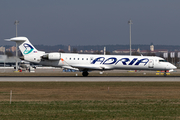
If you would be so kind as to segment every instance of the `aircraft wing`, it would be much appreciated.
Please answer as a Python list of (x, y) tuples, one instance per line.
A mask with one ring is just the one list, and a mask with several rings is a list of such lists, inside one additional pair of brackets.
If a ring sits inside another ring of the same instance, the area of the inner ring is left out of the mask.
[(80, 69), (69, 66), (62, 66), (62, 68), (64, 68), (74, 70), (78, 70)]
[(99, 66), (95, 65), (74, 65), (71, 67), (78, 68), (80, 70), (88, 69), (89, 70), (111, 70), (112, 68), (113, 67), (105, 66), (101, 66), (97, 65)]

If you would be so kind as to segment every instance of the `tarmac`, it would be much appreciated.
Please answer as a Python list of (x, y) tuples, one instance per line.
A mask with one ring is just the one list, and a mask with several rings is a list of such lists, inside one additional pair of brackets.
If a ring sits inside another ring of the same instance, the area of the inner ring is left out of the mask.
[(180, 77), (0, 77), (0, 82), (180, 82)]
[[(35, 73), (37, 74), (39, 73), (43, 75), (39, 76), (33, 76), (33, 74), (32, 72), (32, 76), (11, 76), (9, 75), (14, 74), (14, 70), (11, 66), (11, 68), (5, 68), (1, 67), (0, 70), (0, 74), (6, 74), (6, 76), (0, 76), (0, 82), (180, 82), (180, 76), (166, 76), (168, 77), (160, 76), (102, 76), (92, 76), (84, 77), (80, 76), (81, 74), (79, 71), (78, 75), (79, 73), (78, 77), (76, 72), (71, 74), (75, 75), (73, 76), (51, 76), (52, 73), (52, 75), (55, 73), (60, 74), (58, 73), (64, 74), (62, 69), (61, 68), (43, 67), (40, 68), (40, 67), (35, 70)], [(118, 72), (123, 73), (127, 73), (130, 71), (124, 70), (114, 70), (112, 71), (105, 71), (109, 73), (116, 73)], [(157, 72), (155, 71), (138, 71), (141, 72), (143, 74), (147, 73), (151, 73), (155, 74)], [(176, 72), (176, 73), (180, 73), (180, 71), (178, 68)], [(28, 73), (28, 71), (23, 71), (22, 73)], [(45, 76), (46, 74), (50, 74), (49, 76)], [(96, 71), (97, 75), (98, 74), (100, 73)], [(17, 75), (21, 75), (21, 73), (17, 73), (19, 74)], [(131, 71), (129, 72), (133, 72), (135, 71)]]

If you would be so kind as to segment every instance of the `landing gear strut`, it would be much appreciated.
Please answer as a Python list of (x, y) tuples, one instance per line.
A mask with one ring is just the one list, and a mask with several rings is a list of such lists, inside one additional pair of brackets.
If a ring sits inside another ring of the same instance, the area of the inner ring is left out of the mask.
[(167, 71), (165, 69), (164, 76), (165, 77), (166, 77), (166, 73)]
[(89, 71), (83, 71), (82, 74), (84, 77), (87, 77), (89, 73), (87, 72)]

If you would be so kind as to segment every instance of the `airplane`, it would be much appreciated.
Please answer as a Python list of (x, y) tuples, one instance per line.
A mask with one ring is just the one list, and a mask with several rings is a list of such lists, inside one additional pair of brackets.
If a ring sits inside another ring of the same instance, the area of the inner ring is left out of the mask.
[(46, 53), (43, 51), (38, 51), (30, 42), (27, 37), (13, 37), (15, 38), (5, 39), (7, 41), (11, 41), (16, 42), (19, 48), (22, 53), (23, 57), (20, 58), (20, 59), (39, 64), (45, 66), (59, 67), (69, 69), (82, 71), (82, 75), (84, 76), (88, 76), (89, 72), (90, 71), (94, 71), (94, 70), (98, 71), (102, 71), (118, 69), (125, 70), (164, 70), (166, 75), (166, 71), (170, 70), (177, 69), (177, 67), (163, 59), (163, 58), (155, 56), (139, 56), (119, 55), (100, 55), (88, 54), (68, 53), (60, 53), (58, 52)]

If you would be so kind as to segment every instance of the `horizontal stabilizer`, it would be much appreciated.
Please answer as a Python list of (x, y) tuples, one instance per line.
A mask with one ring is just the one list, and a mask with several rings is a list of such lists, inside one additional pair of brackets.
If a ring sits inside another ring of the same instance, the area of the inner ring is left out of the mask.
[(10, 39), (6, 39), (4, 40), (8, 41), (21, 42), (27, 41), (29, 40), (25, 37), (15, 37)]

